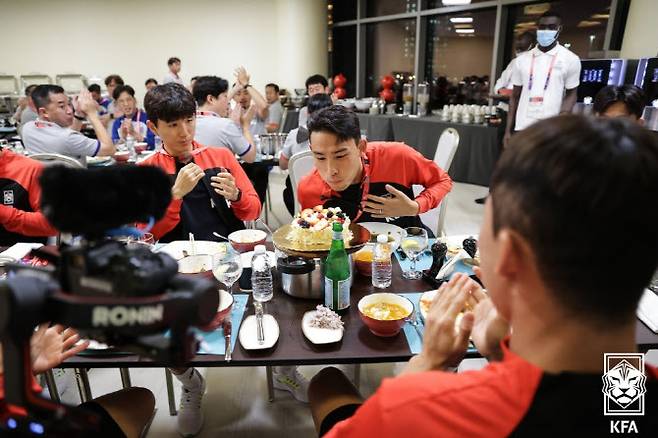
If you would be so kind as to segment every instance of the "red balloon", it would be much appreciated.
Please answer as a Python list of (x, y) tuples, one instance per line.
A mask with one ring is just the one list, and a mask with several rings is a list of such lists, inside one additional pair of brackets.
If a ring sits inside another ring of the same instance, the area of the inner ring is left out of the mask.
[(389, 89), (393, 87), (395, 83), (395, 79), (390, 75), (385, 75), (380, 81), (380, 83), (384, 89)]
[(348, 96), (347, 95), (345, 88), (337, 87), (334, 90), (334, 95), (339, 99), (343, 99)]
[(347, 82), (347, 80), (345, 76), (341, 73), (337, 75), (333, 78), (333, 83), (336, 88), (344, 88)]
[(379, 94), (382, 99), (387, 102), (392, 102), (395, 98), (395, 94), (391, 88), (384, 88)]

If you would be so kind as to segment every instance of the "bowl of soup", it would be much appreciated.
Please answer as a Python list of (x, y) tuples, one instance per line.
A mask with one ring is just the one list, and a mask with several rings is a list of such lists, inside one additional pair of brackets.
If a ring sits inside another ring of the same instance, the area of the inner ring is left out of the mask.
[(361, 319), (373, 334), (383, 337), (391, 337), (397, 335), (414, 309), (413, 303), (408, 299), (400, 295), (389, 293), (375, 293), (363, 297), (358, 303), (358, 308)]

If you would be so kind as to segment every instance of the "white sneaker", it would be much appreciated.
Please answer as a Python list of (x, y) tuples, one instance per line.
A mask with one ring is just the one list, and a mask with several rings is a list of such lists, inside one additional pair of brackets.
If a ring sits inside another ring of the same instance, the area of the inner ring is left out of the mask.
[(178, 432), (184, 437), (192, 437), (198, 434), (203, 426), (204, 418), (203, 412), (201, 408), (203, 396), (206, 388), (205, 380), (197, 370), (193, 371), (198, 375), (199, 381), (198, 386), (191, 388), (187, 388), (183, 385), (181, 389), (181, 397), (177, 420)]
[(304, 403), (308, 403), (308, 394), (307, 396), (309, 382), (307, 378), (302, 375), (297, 369), (297, 367), (273, 367), (273, 388), (280, 390), (284, 390), (290, 392), (296, 400)]

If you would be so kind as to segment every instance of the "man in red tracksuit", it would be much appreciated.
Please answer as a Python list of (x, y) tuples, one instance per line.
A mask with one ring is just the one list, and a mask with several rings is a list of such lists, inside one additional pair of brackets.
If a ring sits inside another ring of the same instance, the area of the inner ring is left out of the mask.
[(53, 236), (57, 234), (57, 230), (50, 225), (43, 214), (39, 212), (39, 206), (41, 191), (38, 180), (43, 167), (41, 163), (26, 157), (14, 153), (3, 148), (0, 152), (0, 190), (2, 190), (2, 204), (0, 204), (0, 246), (9, 246), (19, 242), (38, 242), (45, 243), (47, 236)]
[[(402, 227), (423, 226), (418, 215), (436, 207), (451, 189), (452, 181), (446, 172), (417, 151), (402, 143), (394, 142), (367, 142), (361, 138), (357, 115), (338, 104), (318, 111), (309, 121), (310, 146), (313, 153), (315, 169), (298, 183), (298, 199), (303, 209), (321, 204), (327, 207), (340, 207), (354, 222), (385, 221)], [(414, 197), (413, 184), (424, 186), (424, 191)]]
[[(243, 222), (259, 218), (261, 203), (251, 183), (230, 150), (225, 148), (208, 148), (194, 142), (196, 105), (192, 95), (184, 86), (174, 83), (156, 86), (145, 95), (144, 104), (148, 117), (147, 127), (163, 140), (163, 149), (140, 164), (160, 167), (172, 177), (172, 200), (163, 218), (156, 223), (152, 230), (153, 235), (162, 242), (186, 239), (191, 232), (198, 240), (217, 240), (213, 232), (226, 236), (233, 231), (244, 228)], [(182, 384), (181, 402), (177, 420), (179, 433), (185, 437), (193, 436), (199, 433), (203, 425), (202, 397), (205, 391), (205, 381), (198, 371), (191, 367), (170, 370)]]
[(195, 125), (195, 104), (191, 94), (181, 86), (167, 85), (157, 87), (146, 95), (145, 105), (149, 120), (149, 129), (154, 129), (163, 140), (163, 149), (140, 164), (160, 167), (172, 177), (172, 201), (162, 219), (156, 223), (152, 231), (156, 238), (163, 242), (188, 238), (190, 231), (198, 240), (217, 240), (213, 232), (226, 236), (233, 231), (244, 228), (242, 221), (256, 220), (259, 216), (261, 205), (253, 187), (230, 150), (223, 148), (208, 148), (193, 141)]

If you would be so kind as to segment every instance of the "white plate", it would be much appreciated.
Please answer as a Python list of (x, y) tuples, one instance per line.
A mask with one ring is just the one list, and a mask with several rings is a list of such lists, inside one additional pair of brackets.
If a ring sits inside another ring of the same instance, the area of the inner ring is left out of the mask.
[[(359, 224), (370, 231), (371, 233), (386, 234), (390, 233), (395, 239), (391, 244), (392, 251), (397, 250), (400, 245), (402, 238), (406, 236), (406, 231), (400, 227), (396, 226), (396, 225), (379, 222), (364, 222)], [(372, 242), (367, 245), (374, 245)]]
[(98, 157), (88, 157), (87, 156), (86, 161), (88, 165), (95, 165), (104, 163), (109, 162), (113, 158), (109, 156), (100, 156)]
[(257, 338), (257, 323), (255, 315), (251, 315), (244, 320), (241, 325), (239, 335), (239, 341), (243, 348), (247, 350), (254, 350), (269, 349), (275, 345), (279, 337), (279, 325), (273, 316), (269, 314), (265, 314), (263, 317), (263, 324), (265, 339), (263, 344), (259, 344)]
[(462, 244), (465, 239), (469, 237), (472, 237), (479, 241), (479, 234), (463, 234), (465, 235), (460, 235), (446, 236), (438, 238), (438, 240), (444, 242), (448, 247), (448, 256), (451, 257), (458, 253), (462, 248)]
[[(218, 253), (226, 252), (229, 244), (226, 242), (202, 241), (197, 240), (195, 243), (195, 253), (198, 255), (206, 254), (211, 256)], [(182, 241), (173, 241), (160, 248), (158, 252), (163, 252), (171, 255), (174, 259), (179, 260), (186, 256), (182, 252), (186, 251), (188, 255), (192, 255), (189, 241), (186, 240)]]
[(317, 328), (310, 325), (310, 323), (317, 311), (313, 310), (305, 313), (302, 320), (302, 330), (307, 339), (314, 344), (320, 345), (334, 343), (338, 342), (343, 338), (344, 328), (336, 329)]

